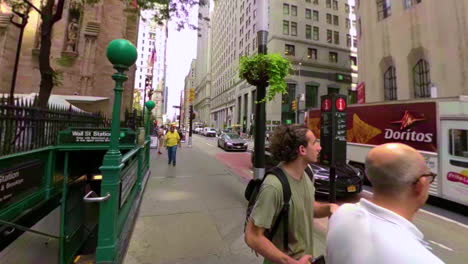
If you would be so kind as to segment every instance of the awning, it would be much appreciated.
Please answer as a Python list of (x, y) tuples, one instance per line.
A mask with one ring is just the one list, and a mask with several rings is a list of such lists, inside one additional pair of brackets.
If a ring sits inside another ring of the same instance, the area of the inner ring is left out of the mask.
[(311, 86), (314, 86), (319, 87), (320, 85), (320, 83), (313, 81), (309, 81), (305, 83), (306, 87), (307, 85)]
[(327, 88), (340, 89), (340, 86), (337, 84), (329, 84), (328, 83)]

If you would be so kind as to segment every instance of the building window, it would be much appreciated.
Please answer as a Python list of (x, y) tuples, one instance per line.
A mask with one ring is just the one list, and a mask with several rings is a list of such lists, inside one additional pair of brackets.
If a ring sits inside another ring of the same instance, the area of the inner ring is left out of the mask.
[(394, 66), (391, 66), (385, 71), (384, 76), (384, 92), (385, 100), (397, 100), (397, 91), (396, 74), (396, 70)]
[[(283, 34), (285, 35), (289, 35), (289, 21), (284, 20), (283, 23)], [(242, 46), (241, 44), (240, 46)]]
[(338, 54), (335, 52), (329, 52), (329, 62), (333, 63), (337, 63), (338, 61)]
[(429, 65), (426, 60), (422, 59), (418, 61), (418, 62), (413, 68), (414, 88), (414, 92), (415, 98), (421, 98), (430, 97), (430, 86), (431, 82), (430, 77), (430, 72)]
[(327, 30), (327, 43), (333, 43), (333, 31), (331, 30)]
[(312, 48), (308, 48), (307, 53), (309, 59), (317, 60), (317, 49)]
[(313, 0), (313, 4), (316, 5), (320, 4), (319, 3), (319, 0)]
[(349, 4), (345, 4), (345, 10), (346, 14), (349, 14), (350, 12), (350, 8)]
[(350, 29), (351, 25), (350, 19), (346, 18), (345, 22), (346, 21), (345, 23), (346, 25), (347, 30), (348, 29)]
[(327, 24), (332, 24), (332, 15), (330, 14), (326, 14), (326, 20)]
[(378, 19), (379, 21), (384, 19), (390, 16), (391, 14), (391, 1), (389, 0), (377, 0)]
[(347, 39), (346, 43), (347, 47), (351, 47), (352, 43), (352, 39), (350, 34), (347, 34)]
[(291, 35), (293, 36), (297, 36), (297, 23), (295, 22), (291, 22)]
[(334, 31), (334, 44), (340, 45), (338, 44), (340, 44), (339, 37), (339, 33), (338, 31)]
[(333, 0), (333, 8), (334, 10), (338, 10), (338, 1), (337, 0)]
[(306, 9), (305, 14), (305, 18), (307, 19), (311, 19), (312, 17), (312, 10), (310, 9)]
[(306, 85), (306, 108), (317, 108), (318, 106), (318, 86), (314, 85)]
[(297, 16), (297, 6), (293, 5), (291, 5), (291, 15), (293, 16)]
[(306, 34), (305, 32), (306, 36), (306, 39), (311, 39), (312, 37), (312, 27), (310, 25), (306, 25)]
[(319, 39), (319, 28), (314, 26), (313, 31), (313, 40), (314, 40), (318, 41)]
[(331, 8), (331, 0), (326, 0), (326, 6), (327, 8)]
[(352, 22), (352, 26), (355, 30), (356, 26), (356, 20), (353, 20)]
[(294, 56), (295, 56), (295, 47), (294, 45), (286, 44), (285, 45), (285, 55)]
[(315, 10), (313, 12), (313, 21), (314, 21), (318, 22), (319, 20), (319, 11)]
[(353, 47), (356, 48), (357, 48), (358, 42), (356, 37), (354, 35), (353, 38)]
[(350, 62), (351, 66), (357, 66), (357, 57), (355, 56), (350, 56)]
[(293, 123), (295, 119), (295, 111), (292, 110), (292, 102), (295, 98), (296, 89), (296, 85), (288, 82), (287, 87), (287, 93), (283, 94), (282, 97), (282, 115), (281, 115), (283, 125), (284, 123), (288, 124)]
[(333, 18), (333, 24), (338, 26), (339, 24), (339, 20), (338, 16), (334, 15)]
[(289, 15), (289, 4), (283, 4), (283, 14), (285, 15)]
[(411, 8), (413, 6), (422, 2), (422, 0), (404, 0), (404, 3), (405, 9)]

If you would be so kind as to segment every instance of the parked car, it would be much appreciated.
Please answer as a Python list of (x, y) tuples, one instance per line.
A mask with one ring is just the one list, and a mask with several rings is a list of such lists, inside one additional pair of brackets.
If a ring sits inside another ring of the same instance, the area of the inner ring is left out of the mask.
[(194, 129), (193, 132), (193, 133), (197, 134), (201, 134), (201, 131), (204, 129), (202, 127), (198, 127)]
[(217, 143), (219, 145), (217, 146), (222, 148), (226, 151), (231, 150), (236, 150), (247, 151), (248, 145), (248, 143), (237, 134), (231, 133), (224, 133), (219, 136)]
[[(360, 169), (353, 166), (349, 164), (344, 165), (336, 168), (336, 194), (338, 197), (342, 197), (359, 193), (362, 191), (362, 187), (364, 182), (364, 172)], [(316, 190), (316, 194), (321, 195), (328, 195), (329, 191), (329, 168), (327, 165), (316, 163), (310, 163), (314, 173), (315, 186)], [(265, 149), (265, 164), (266, 170), (278, 164), (278, 162), (269, 151), (269, 144), (266, 144)], [(254, 163), (254, 152), (252, 152), (252, 157), (251, 159), (253, 165)]]
[(215, 128), (207, 127), (206, 126), (203, 130), (203, 135), (207, 137), (216, 137), (217, 133)]

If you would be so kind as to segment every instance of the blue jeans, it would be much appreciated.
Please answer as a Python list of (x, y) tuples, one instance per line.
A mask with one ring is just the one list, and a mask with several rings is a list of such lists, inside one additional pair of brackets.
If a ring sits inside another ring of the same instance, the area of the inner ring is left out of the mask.
[(168, 156), (169, 160), (168, 164), (174, 163), (172, 164), (175, 165), (176, 163), (176, 157), (177, 145), (175, 146), (167, 147)]

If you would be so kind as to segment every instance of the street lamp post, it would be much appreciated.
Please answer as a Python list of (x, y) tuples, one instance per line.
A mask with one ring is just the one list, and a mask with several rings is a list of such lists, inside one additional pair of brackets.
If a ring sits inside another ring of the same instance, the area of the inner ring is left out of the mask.
[[(151, 132), (152, 134), (151, 127), (151, 121), (152, 109), (154, 109), (156, 105), (154, 101), (153, 101), (150, 100), (145, 102), (145, 107), (147, 108), (146, 123), (146, 140), (147, 142), (151, 141)], [(146, 150), (145, 152), (147, 164), (145, 164), (149, 169), (150, 163), (150, 158), (149, 160), (150, 152), (150, 148), (149, 146), (144, 149)]]
[[(255, 131), (254, 148), (255, 157), (254, 158), (254, 177), (257, 179), (263, 178), (265, 171), (265, 136), (266, 124), (265, 102), (260, 102), (265, 98), (266, 90), (266, 85), (257, 85), (257, 103), (255, 109), (255, 123), (256, 127)], [(257, 5), (258, 19), (257, 23), (258, 29), (257, 33), (258, 47), (258, 54), (267, 54), (268, 30), (268, 0), (257, 0)]]
[(117, 221), (119, 204), (120, 180), (120, 173), (123, 166), (122, 161), (122, 156), (119, 148), (120, 126), (120, 111), (122, 99), (123, 84), (128, 78), (124, 72), (128, 70), (135, 62), (137, 58), (137, 52), (135, 46), (125, 39), (117, 39), (110, 42), (107, 48), (107, 57), (117, 71), (111, 77), (116, 83), (114, 90), (114, 98), (111, 128), (110, 146), (103, 160), (103, 164), (100, 168), (103, 176), (101, 186), (101, 194), (108, 196), (108, 199), (100, 204), (99, 223), (110, 223), (99, 227), (98, 242), (96, 253), (96, 263), (111, 262), (117, 245), (116, 241), (118, 236), (117, 227)]

